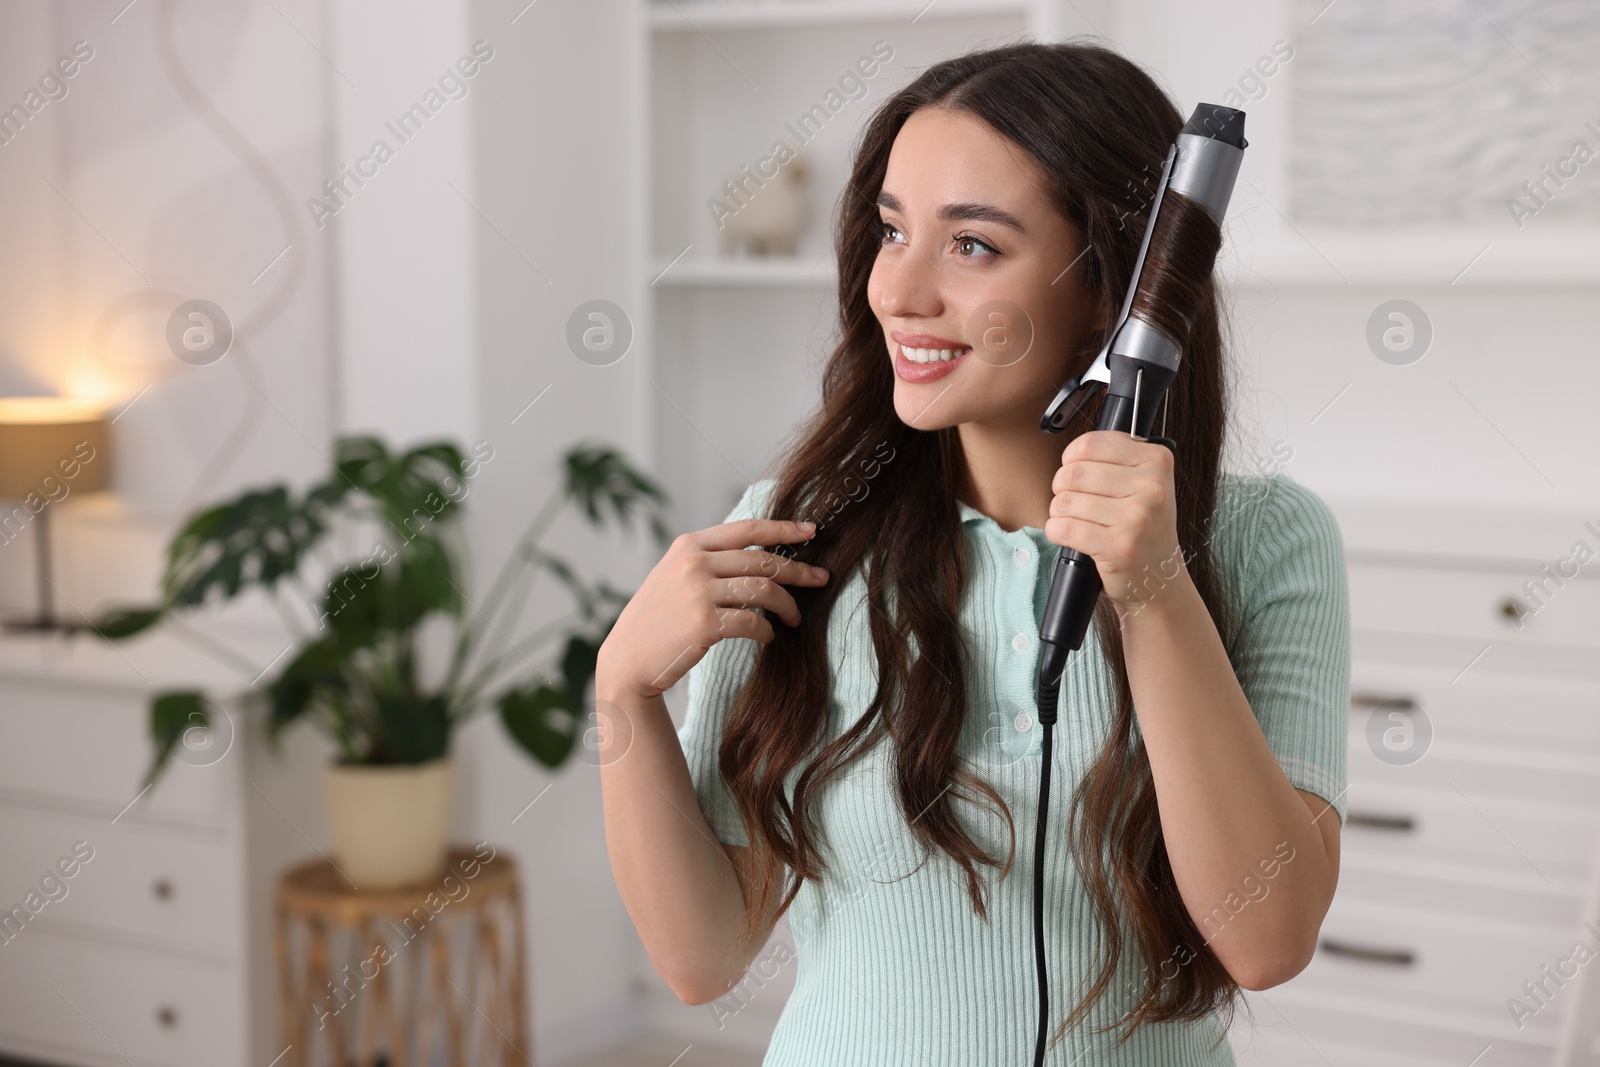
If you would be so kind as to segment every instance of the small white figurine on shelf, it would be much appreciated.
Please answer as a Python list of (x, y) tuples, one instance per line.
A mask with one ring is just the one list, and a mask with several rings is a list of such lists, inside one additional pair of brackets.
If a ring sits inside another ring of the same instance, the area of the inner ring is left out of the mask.
[(798, 238), (806, 222), (808, 164), (801, 153), (791, 153), (771, 178), (758, 177), (747, 166), (732, 174), (723, 187), (722, 210), (713, 213), (719, 216), (721, 251), (724, 255), (746, 253), (757, 256), (794, 256), (797, 252)]

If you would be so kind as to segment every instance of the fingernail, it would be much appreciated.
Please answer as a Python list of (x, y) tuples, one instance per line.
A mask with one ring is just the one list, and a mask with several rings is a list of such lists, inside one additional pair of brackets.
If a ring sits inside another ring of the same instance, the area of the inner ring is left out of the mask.
[(813, 577), (819, 580), (825, 580), (829, 577), (827, 569), (817, 566), (812, 566), (811, 570)]
[(815, 529), (815, 523), (808, 521), (800, 521), (795, 524), (802, 533), (809, 534), (813, 533)]

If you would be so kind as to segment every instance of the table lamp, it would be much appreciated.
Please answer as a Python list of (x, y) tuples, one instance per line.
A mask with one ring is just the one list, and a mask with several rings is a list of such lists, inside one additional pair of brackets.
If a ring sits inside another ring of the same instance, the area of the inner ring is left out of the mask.
[(38, 610), (36, 616), (6, 621), (6, 630), (59, 631), (79, 629), (85, 624), (60, 619), (55, 615), (49, 525), (51, 511), (71, 495), (105, 489), (109, 483), (108, 425), (103, 407), (86, 400), (49, 396), (0, 398), (0, 499), (9, 502), (0, 509), (0, 546), (11, 543), (27, 525), (35, 525)]

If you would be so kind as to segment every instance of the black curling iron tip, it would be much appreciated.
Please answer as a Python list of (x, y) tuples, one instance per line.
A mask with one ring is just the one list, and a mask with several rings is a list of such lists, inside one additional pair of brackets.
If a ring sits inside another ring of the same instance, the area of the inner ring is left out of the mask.
[(1245, 111), (1202, 102), (1195, 109), (1181, 133), (1214, 139), (1242, 150), (1249, 144), (1244, 137)]

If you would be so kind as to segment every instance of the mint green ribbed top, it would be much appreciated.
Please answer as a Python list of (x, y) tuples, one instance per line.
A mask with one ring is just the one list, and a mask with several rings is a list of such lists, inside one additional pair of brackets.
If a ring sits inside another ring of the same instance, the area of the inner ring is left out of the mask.
[[(884, 740), (821, 791), (817, 809), (829, 867), (822, 884), (806, 883), (788, 912), (795, 958), (768, 950), (743, 981), (716, 1004), (730, 1013), (780, 966), (797, 966), (796, 981), (764, 1059), (764, 1067), (1028, 1067), (1032, 1062), (1037, 1006), (1031, 911), (1032, 855), (1041, 756), (1033, 696), (1039, 651), (1038, 628), (1059, 549), (1036, 527), (1006, 532), (994, 520), (963, 504), (961, 514), (969, 577), (960, 615), (970, 649), (967, 720), (960, 753), (1002, 795), (1016, 822), (1016, 860), (1004, 880), (987, 868), (990, 921), (974, 914), (960, 869), (941, 851), (926, 861), (907, 827), (892, 783), (892, 745)], [(1214, 560), (1238, 607), (1242, 628), (1230, 655), (1243, 690), (1288, 780), (1332, 803), (1343, 822), (1349, 675), (1349, 616), (1342, 542), (1335, 520), (1322, 500), (1284, 473), (1268, 476), (1222, 475), (1209, 535)], [(1092, 970), (1097, 925), (1068, 852), (1065, 828), (1074, 787), (1106, 737), (1114, 700), (1108, 669), (1093, 628), (1066, 668), (1054, 743), (1045, 880), (1045, 917), (1053, 1022), (1060, 1022)], [(753, 665), (756, 642), (733, 638), (717, 644), (689, 674), (688, 706), (680, 737), (701, 808), (722, 842), (747, 845), (739, 815), (716, 766), (725, 711)], [(1084, 1031), (1069, 1034), (1046, 1055), (1050, 1065), (1228, 1065), (1234, 1063), (1218, 1017), (1145, 1029), (1121, 1047)], [(873, 696), (876, 665), (866, 621), (865, 584), (857, 573), (841, 593), (830, 621), (830, 737), (857, 719)], [(964, 804), (962, 817), (981, 846), (1003, 859), (1009, 842), (1001, 818)], [(1128, 951), (1096, 1024), (1120, 1015), (1141, 972), (1133, 951)], [(770, 479), (750, 486), (729, 519), (765, 515), (775, 484)]]

